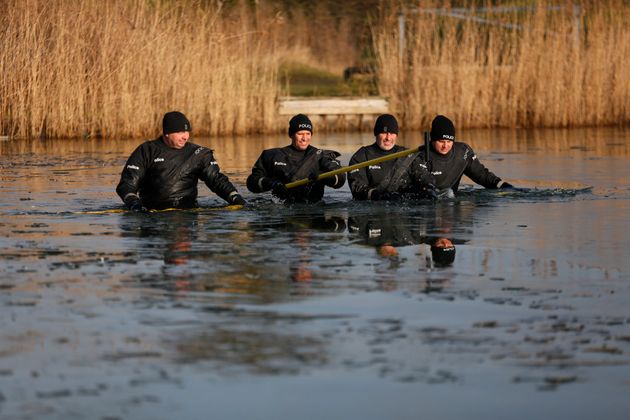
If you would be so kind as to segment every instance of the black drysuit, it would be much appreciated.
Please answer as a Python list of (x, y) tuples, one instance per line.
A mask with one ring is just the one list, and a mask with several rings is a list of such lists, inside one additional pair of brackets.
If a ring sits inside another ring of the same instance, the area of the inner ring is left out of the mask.
[[(340, 168), (340, 162), (336, 159), (340, 154), (334, 151), (319, 149), (309, 145), (306, 150), (300, 151), (290, 145), (283, 147), (264, 150), (254, 165), (252, 171), (247, 180), (247, 186), (250, 191), (256, 193), (272, 190), (274, 182), (280, 182), (284, 184), (311, 177)], [(289, 189), (279, 198), (291, 203), (314, 203), (319, 201), (323, 198), (325, 185), (335, 188), (342, 187), (346, 179), (345, 174), (339, 174), (320, 181)]]
[[(404, 157), (390, 160), (351, 171), (347, 177), (354, 200), (363, 200), (378, 199), (379, 193), (386, 192), (399, 194), (406, 198), (424, 198), (426, 189), (431, 183), (431, 178), (426, 167), (418, 164), (415, 160), (416, 154), (412, 153)], [(384, 151), (375, 143), (368, 146), (361, 147), (352, 157), (349, 163), (351, 165), (382, 157), (405, 150), (405, 147), (396, 145), (389, 151)]]
[[(480, 163), (476, 155), (470, 146), (464, 143), (458, 142), (454, 142), (452, 149), (445, 156), (438, 153), (430, 147), (429, 160), (429, 169), (434, 180), (434, 184), (438, 189), (443, 190), (449, 188), (455, 193), (457, 192), (461, 178), (465, 175), (478, 184), (490, 189), (497, 189), (501, 179)], [(425, 165), (426, 160), (425, 155), (425, 147), (422, 145), (415, 162), (416, 165)]]
[(150, 209), (179, 208), (191, 208), (197, 206), (196, 200), (198, 194), (197, 185), (199, 179), (203, 180), (209, 189), (225, 200), (231, 203), (230, 197), (238, 194), (236, 189), (226, 175), (222, 174), (211, 150), (192, 143), (186, 143), (182, 149), (173, 149), (166, 145), (161, 137), (154, 140), (143, 143), (130, 156), (122, 172), (120, 181), (116, 189), (117, 193), (129, 207), (140, 199), (142, 205)]

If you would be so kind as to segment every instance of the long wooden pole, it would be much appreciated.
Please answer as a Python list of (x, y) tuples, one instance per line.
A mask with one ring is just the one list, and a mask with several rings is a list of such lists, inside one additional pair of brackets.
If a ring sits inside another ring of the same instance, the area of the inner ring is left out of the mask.
[[(406, 156), (419, 151), (420, 147), (405, 150), (381, 157), (344, 167), (331, 171), (320, 174), (317, 178), (316, 181), (334, 176), (343, 173), (349, 172), (353, 170), (380, 163), (386, 161)], [(295, 181), (284, 185), (288, 189), (308, 184), (310, 182), (309, 178)]]

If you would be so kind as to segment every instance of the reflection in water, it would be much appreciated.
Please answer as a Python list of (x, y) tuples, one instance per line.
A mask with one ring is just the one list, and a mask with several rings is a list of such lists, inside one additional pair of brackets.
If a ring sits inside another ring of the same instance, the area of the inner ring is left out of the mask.
[(464, 244), (466, 240), (454, 238), (455, 231), (463, 232), (471, 227), (472, 215), (476, 205), (469, 203), (461, 203), (455, 201), (423, 206), (419, 215), (417, 211), (409, 211), (393, 212), (388, 209), (381, 209), (381, 211), (366, 215), (351, 216), (348, 222), (349, 231), (362, 237), (361, 243), (375, 247), (379, 255), (390, 258), (399, 256), (397, 248), (410, 245), (425, 244), (429, 246), (431, 251), (432, 260), (427, 260), (427, 268), (449, 266), (453, 263), (456, 251), (454, 243)]
[[(595, 186), (581, 191), (553, 188), (509, 194), (466, 188), (458, 198), (434, 203), (359, 203), (351, 201), (349, 189), (334, 190), (326, 205), (289, 207), (254, 199), (251, 207), (237, 211), (174, 212), (138, 215), (124, 213), (76, 214), (72, 211), (106, 209), (120, 206), (113, 190), (121, 166), (137, 142), (6, 142), (1, 144), (0, 244), (4, 247), (0, 268), (0, 414), (8, 418), (39, 418), (44, 410), (57, 418), (82, 418), (85, 407), (100, 409), (100, 418), (199, 418), (206, 412), (209, 395), (219, 417), (283, 417), (276, 411), (255, 410), (242, 403), (242, 395), (263, 400), (278, 395), (302, 409), (318, 394), (316, 416), (340, 417), (332, 402), (363, 394), (362, 411), (350, 411), (349, 419), (384, 418), (383, 403), (417, 416), (419, 406), (450, 406), (451, 399), (469, 400), (481, 390), (500, 399), (548, 404), (551, 413), (586, 400), (593, 418), (599, 412), (627, 414), (627, 394), (621, 384), (626, 380), (630, 347), (627, 305), (629, 296), (628, 223), (628, 132), (603, 129), (578, 131), (487, 132), (487, 142), (479, 130), (462, 137), (486, 154), (498, 172), (535, 181), (557, 180)], [(259, 151), (285, 142), (285, 136), (244, 139), (201, 139), (210, 148), (241, 187)], [(342, 134), (321, 135), (322, 147), (339, 149), (345, 158), (370, 139)], [(442, 268), (430, 245), (450, 247), (458, 247), (452, 263)], [(552, 390), (561, 387), (567, 390), (551, 398), (537, 389)], [(219, 204), (209, 195), (199, 201), (209, 207)], [(422, 138), (404, 133), (407, 146)], [(235, 405), (243, 409), (239, 416), (230, 411)], [(470, 418), (488, 418), (485, 411)], [(596, 403), (584, 395), (598, 395)]]
[[(270, 319), (263, 322), (253, 319), (243, 319), (242, 321), (255, 328), (244, 329), (234, 325), (207, 327), (202, 331), (177, 334), (174, 342), (177, 352), (178, 361), (183, 363), (212, 362), (212, 369), (219, 372), (228, 373), (246, 373), (261, 375), (267, 375), (296, 374), (304, 370), (323, 365), (326, 361), (326, 348), (321, 340), (297, 334), (292, 334), (274, 331), (269, 325), (279, 320)], [(296, 318), (293, 322), (304, 321)]]

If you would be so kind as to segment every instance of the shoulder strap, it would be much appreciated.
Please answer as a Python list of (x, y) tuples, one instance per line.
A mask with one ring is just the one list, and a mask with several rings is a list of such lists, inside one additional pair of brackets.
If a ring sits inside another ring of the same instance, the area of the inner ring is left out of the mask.
[(289, 175), (290, 182), (307, 178), (310, 173), (315, 163), (318, 163), (319, 159), (324, 151), (321, 149), (315, 149), (313, 153), (309, 154), (303, 158), (298, 167), (293, 170)]
[(404, 157), (396, 159), (391, 176), (383, 179), (375, 188), (384, 189), (391, 192), (395, 192), (399, 187), (399, 182), (405, 172), (406, 172), (417, 155), (416, 153), (413, 153)]

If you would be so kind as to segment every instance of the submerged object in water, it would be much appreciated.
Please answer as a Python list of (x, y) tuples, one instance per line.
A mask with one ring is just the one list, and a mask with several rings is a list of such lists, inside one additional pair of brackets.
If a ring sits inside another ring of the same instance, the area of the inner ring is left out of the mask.
[[(147, 212), (150, 213), (158, 213), (178, 211), (187, 212), (195, 212), (212, 211), (225, 210), (230, 211), (243, 209), (244, 205), (228, 205), (226, 206), (217, 207), (195, 208), (180, 208), (152, 209)], [(102, 214), (129, 213), (133, 213), (130, 209), (120, 208), (118, 209), (99, 210), (93, 211), (84, 211), (72, 212), (72, 214), (91, 214), (95, 215)]]

